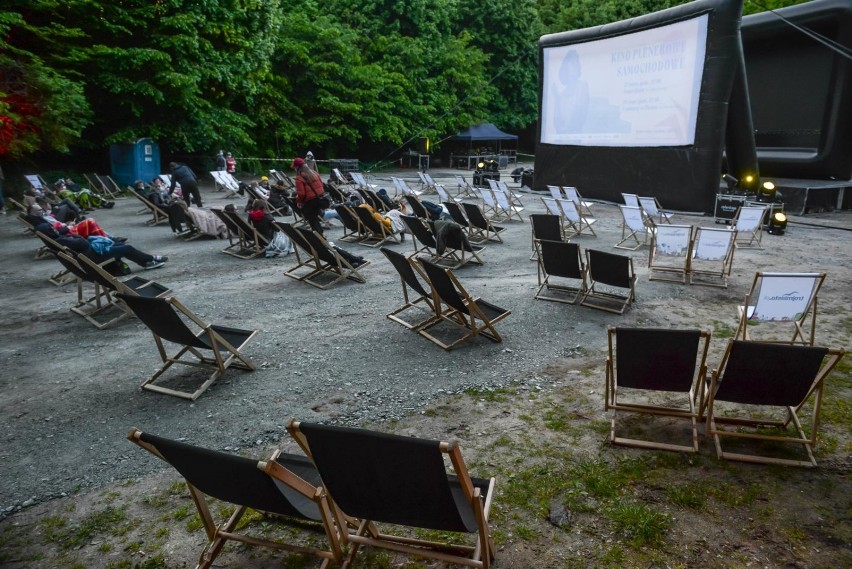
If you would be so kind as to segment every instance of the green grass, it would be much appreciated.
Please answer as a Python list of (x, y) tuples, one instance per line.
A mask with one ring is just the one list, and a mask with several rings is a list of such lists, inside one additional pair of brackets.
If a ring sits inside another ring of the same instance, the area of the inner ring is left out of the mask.
[(661, 542), (671, 524), (671, 518), (665, 513), (656, 511), (643, 503), (618, 503), (609, 510), (608, 514), (613, 523), (616, 530), (621, 533), (630, 541), (633, 546), (638, 547)]
[(517, 394), (514, 390), (502, 388), (488, 389), (482, 389), (470, 388), (465, 390), (465, 394), (475, 399), (479, 399), (488, 402), (495, 402), (499, 403), (508, 401), (508, 396)]
[(670, 486), (667, 490), (667, 496), (670, 502), (677, 506), (693, 510), (700, 510), (705, 504), (707, 495), (704, 488), (689, 483)]

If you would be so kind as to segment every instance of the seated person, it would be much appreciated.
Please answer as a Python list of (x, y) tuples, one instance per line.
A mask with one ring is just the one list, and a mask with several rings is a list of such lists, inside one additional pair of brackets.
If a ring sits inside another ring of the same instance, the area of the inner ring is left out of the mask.
[[(23, 204), (27, 209), (27, 214), (35, 216), (41, 216), (46, 210), (60, 222), (75, 221), (83, 219), (82, 211), (80, 207), (71, 200), (64, 198), (54, 204), (43, 198), (39, 199), (34, 190), (29, 189), (24, 192)], [(38, 211), (33, 210), (34, 205), (38, 207)]]
[(401, 218), (402, 214), (407, 216), (405, 202), (400, 202), (397, 209), (393, 209), (385, 214), (378, 213), (370, 204), (361, 204), (360, 207), (368, 210), (376, 220), (382, 223), (388, 232), (401, 235), (405, 233), (405, 224)]
[(40, 218), (47, 224), (49, 224), (58, 234), (67, 234), (76, 235), (85, 238), (93, 236), (107, 237), (117, 242), (123, 242), (127, 239), (123, 237), (113, 237), (103, 230), (95, 220), (90, 218), (84, 219), (77, 222), (62, 222), (51, 214), (46, 212), (37, 203), (30, 208), (30, 215)]
[(75, 183), (69, 178), (58, 180), (53, 188), (60, 197), (69, 199), (75, 202), (82, 208), (90, 210), (97, 208), (113, 208), (114, 202), (108, 201), (101, 196), (96, 194), (90, 190), (82, 187)]
[[(94, 236), (87, 239), (79, 235), (68, 232), (59, 231), (45, 223), (35, 229), (55, 239), (58, 243), (79, 254), (84, 254), (99, 263), (109, 259), (114, 259), (118, 262), (118, 266), (124, 266), (124, 257), (147, 270), (155, 269), (163, 266), (169, 259), (165, 256), (156, 256), (143, 252), (128, 244), (116, 242), (109, 238)], [(119, 271), (119, 275), (130, 271)], [(114, 272), (111, 267), (109, 271)]]
[(289, 207), (284, 198), (289, 197), (289, 194), (283, 182), (279, 181), (270, 188), (268, 200), (269, 204), (286, 214), (289, 214)]
[(155, 205), (161, 208), (165, 208), (168, 202), (167, 197), (167, 192), (160, 190), (153, 186), (145, 184), (143, 180), (136, 180), (134, 184), (134, 191), (141, 196)]
[(268, 204), (263, 200), (259, 199), (255, 199), (252, 203), (248, 212), (249, 223), (254, 226), (256, 230), (268, 240), (272, 239), (275, 232), (275, 228), (273, 224), (274, 218), (269, 212)]

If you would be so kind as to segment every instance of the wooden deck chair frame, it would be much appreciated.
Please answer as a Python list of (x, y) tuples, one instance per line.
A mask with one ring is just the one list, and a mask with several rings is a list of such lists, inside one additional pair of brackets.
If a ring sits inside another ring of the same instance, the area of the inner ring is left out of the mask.
[(762, 243), (763, 221), (766, 214), (767, 206), (742, 206), (738, 210), (732, 222), (732, 226), (737, 230), (736, 248), (755, 248), (762, 249)]
[[(110, 290), (102, 287), (99, 282), (92, 279), (88, 272), (84, 271), (76, 259), (76, 254), (64, 247), (64, 250), (56, 253), (56, 258), (70, 273), (75, 275), (77, 279), (77, 300), (70, 310), (74, 313), (85, 318), (90, 315), (96, 317), (102, 307), (112, 308), (112, 299), (110, 295)], [(85, 290), (85, 282), (93, 286), (93, 294), (87, 297)], [(114, 259), (110, 259), (103, 264), (113, 263)]]
[(224, 198), (234, 198), (239, 196), (239, 181), (234, 178), (233, 175), (226, 171), (211, 171), (210, 173), (214, 180), (217, 190), (221, 189), (221, 190), (226, 192)]
[[(605, 409), (612, 412), (609, 440), (612, 444), (651, 449), (694, 453), (698, 451), (698, 412), (696, 407), (699, 385), (706, 377), (706, 361), (711, 336), (709, 332), (698, 330), (649, 329), (610, 327), (608, 331), (608, 355), (606, 363)], [(678, 444), (641, 439), (621, 437), (616, 434), (618, 412), (689, 419), (691, 423), (691, 444)], [(678, 402), (670, 402), (673, 397)]]
[[(596, 221), (596, 219), (583, 216), (576, 204), (573, 200), (566, 199), (555, 200), (563, 214), (565, 232), (566, 238), (577, 236), (582, 236), (590, 234), (596, 238), (596, 234), (592, 226)], [(570, 227), (570, 236), (568, 229)]]
[(418, 218), (424, 221), (430, 221), (431, 217), (422, 202), (416, 196), (410, 195), (404, 196), (404, 198), (409, 206), (413, 215)]
[(356, 243), (361, 241), (367, 237), (367, 230), (363, 225), (359, 219), (353, 208), (342, 204), (334, 206), (335, 213), (336, 212), (343, 226), (343, 234), (337, 239), (344, 242)]
[(121, 197), (123, 193), (122, 188), (108, 175), (101, 175), (95, 174), (100, 181), (100, 188), (102, 193), (109, 199), (117, 199)]
[[(844, 349), (832, 349), (821, 347), (750, 342), (730, 339), (719, 367), (713, 371), (710, 381), (702, 383), (701, 404), (700, 410), (706, 410), (706, 436), (713, 438), (718, 458), (755, 463), (812, 467), (816, 466), (813, 450), (817, 437), (822, 399), (826, 377), (845, 354)], [(761, 441), (802, 446), (807, 456), (806, 460), (739, 452), (725, 451), (722, 446), (722, 439)], [(810, 405), (810, 420), (806, 431), (798, 414)], [(787, 429), (792, 422), (795, 435)], [(783, 409), (784, 419), (778, 416)]]
[[(621, 249), (634, 250), (649, 244), (649, 237), (653, 232), (655, 226), (652, 221), (647, 218), (641, 208), (632, 206), (618, 205), (622, 216), (622, 233), (621, 240), (613, 247)], [(639, 239), (640, 233), (643, 238)]]
[(300, 233), (311, 248), (317, 264), (317, 270), (302, 280), (308, 284), (322, 290), (326, 290), (338, 282), (349, 280), (361, 284), (367, 283), (366, 278), (361, 274), (360, 269), (370, 265), (368, 260), (356, 268), (351, 264), (328, 243), (323, 236), (307, 228), (294, 228)]
[(222, 210), (222, 215), (230, 220), (233, 227), (237, 229), (238, 233), (238, 247), (229, 247), (223, 250), (226, 254), (243, 259), (252, 259), (265, 254), (266, 248), (269, 242), (260, 232), (236, 211), (230, 211)]
[[(62, 287), (73, 282), (77, 283), (81, 287), (81, 279), (64, 264), (62, 270), (49, 276), (47, 280), (52, 284), (58, 287)], [(69, 249), (60, 244), (40, 231), (34, 231), (35, 236), (39, 238), (44, 245), (44, 248), (50, 256), (59, 259), (58, 253), (63, 252), (73, 256)], [(82, 294), (78, 289), (78, 300)]]
[(152, 215), (151, 219), (146, 220), (145, 225), (154, 226), (164, 222), (168, 222), (169, 216), (167, 212), (134, 190), (131, 194), (134, 196), (145, 206), (141, 213), (149, 213)]
[(83, 316), (98, 329), (105, 329), (134, 314), (126, 304), (120, 301), (121, 295), (127, 296), (153, 298), (161, 299), (169, 296), (172, 292), (169, 288), (155, 281), (138, 276), (134, 276), (122, 281), (110, 273), (106, 268), (107, 263), (100, 264), (88, 256), (80, 254), (74, 257), (80, 267), (89, 277), (92, 282), (97, 283), (102, 291), (106, 291), (106, 297), (110, 300), (103, 305), (106, 310), (110, 306), (119, 309), (119, 313), (109, 320), (103, 321), (98, 318), (105, 310)]
[(512, 200), (511, 195), (505, 192), (501, 187), (497, 181), (490, 179), (488, 181), (492, 195), (496, 203), (495, 212), (495, 218), (501, 218), (510, 221), (516, 218), (519, 221), (524, 222), (521, 213), (524, 208), (515, 205)]
[(432, 178), (422, 171), (417, 171), (418, 176), (420, 185), (420, 190), (421, 194), (429, 193), (434, 191), (434, 181), (430, 181)]
[(7, 206), (11, 206), (18, 210), (22, 213), (27, 213), (27, 208), (21, 203), (13, 198), (5, 197), (5, 199)]
[[(469, 263), (483, 265), (484, 263), (480, 255), (486, 248), (483, 244), (471, 244), (463, 230), (458, 234), (450, 234), (445, 236), (443, 241), (444, 251), (438, 253), (435, 263), (450, 269), (457, 269)], [(441, 222), (429, 221), (427, 223), (432, 234), (436, 236), (436, 243), (437, 239), (436, 223), (441, 223)], [(454, 223), (452, 222), (442, 222), (444, 223)]]
[[(416, 260), (421, 264), (432, 286), (434, 302), (441, 319), (419, 329), (420, 334), (442, 348), (449, 351), (464, 342), (483, 336), (496, 343), (502, 342), (502, 338), (494, 325), (510, 315), (511, 311), (470, 295), (451, 270), (420, 257)], [(429, 329), (445, 321), (461, 333), (449, 342), (431, 333)], [(447, 309), (443, 310), (442, 305), (446, 305)]]
[(538, 288), (534, 299), (558, 302), (569, 304), (577, 304), (587, 292), (586, 270), (579, 245), (570, 242), (542, 239), (536, 239), (536, 249), (539, 253), (537, 270), (538, 278)]
[(687, 277), (694, 238), (693, 232), (694, 228), (690, 225), (664, 225), (657, 227), (651, 240), (648, 264), (649, 280), (657, 280), (685, 284)]
[(592, 216), (591, 208), (592, 202), (585, 201), (580, 194), (576, 187), (570, 186), (562, 186), (562, 190), (565, 195), (565, 198), (574, 202), (583, 216)]
[[(429, 282), (420, 264), (411, 260), (404, 255), (383, 246), (380, 250), (390, 262), (400, 277), (404, 303), (386, 314), (387, 318), (402, 325), (408, 329), (416, 331), (440, 318), (433, 301), (433, 293)], [(409, 312), (413, 307), (426, 315), (422, 319), (413, 321), (400, 317), (401, 314)]]
[(240, 239), (240, 233), (238, 228), (229, 216), (226, 216), (224, 210), (216, 208), (211, 208), (211, 212), (222, 221), (226, 228), (229, 245), (222, 250), (222, 252), (228, 253), (228, 251), (240, 249), (242, 245)]
[(538, 244), (538, 240), (560, 241), (564, 241), (564, 237), (562, 229), (562, 216), (546, 213), (544, 214), (531, 214), (529, 217), (531, 225), (531, 243), (532, 253), (529, 260), (536, 260), (540, 258), (540, 253)]
[(454, 175), (457, 185), (457, 198), (462, 199), (466, 198), (479, 199), (480, 197), (475, 190), (471, 185), (463, 176), (459, 175)]
[(637, 278), (634, 271), (632, 258), (626, 256), (590, 249), (586, 249), (587, 292), (580, 301), (581, 305), (618, 314), (622, 314), (635, 300), (635, 284)]
[(738, 306), (739, 324), (735, 335), (735, 339), (754, 340), (748, 328), (753, 328), (755, 323), (768, 325), (779, 324), (793, 327), (793, 334), (790, 340), (772, 340), (757, 338), (758, 341), (765, 342), (814, 345), (819, 292), (827, 273), (789, 273), (757, 272), (743, 305)]
[[(212, 566), (228, 541), (316, 556), (323, 560), (320, 567), (324, 569), (340, 563), (343, 558), (335, 513), (326, 496), (315, 468), (307, 457), (275, 451), (268, 460), (259, 461), (160, 437), (133, 427), (127, 435), (128, 439), (172, 466), (183, 477), (195, 505), (206, 534), (207, 542), (199, 558), (198, 568), (206, 569)], [(237, 529), (250, 508), (274, 516), (269, 518), (292, 528), (305, 529), (319, 524), (330, 545), (325, 549), (275, 541)], [(208, 497), (235, 506), (233, 513), (220, 523), (216, 523)]]
[(510, 189), (505, 181), (501, 180), (495, 180), (497, 190), (503, 192), (510, 200), (510, 202), (520, 210), (524, 210), (521, 194), (514, 192)]
[(259, 200), (265, 203), (270, 213), (274, 217), (286, 217), (290, 213), (286, 213), (279, 208), (277, 208), (270, 203), (267, 198), (260, 194), (256, 188), (251, 186), (245, 186), (245, 190), (248, 196), (251, 201)]
[(305, 239), (304, 234), (293, 225), (285, 222), (280, 222), (274, 221), (273, 226), (290, 238), (293, 245), (296, 260), (296, 264), (285, 271), (283, 275), (298, 281), (304, 281), (320, 273), (322, 264), (316, 256), (310, 243)]
[[(242, 351), (258, 335), (259, 330), (246, 330), (210, 324), (201, 319), (174, 297), (162, 298), (145, 298), (120, 293), (116, 294), (151, 331), (154, 337), (163, 366), (153, 375), (140, 385), (141, 389), (194, 401), (202, 394), (230, 367), (253, 372), (257, 367)], [(209, 370), (212, 374), (193, 391), (186, 391), (155, 383), (173, 364), (177, 364)], [(173, 355), (168, 355), (164, 340), (181, 346)], [(184, 322), (184, 317), (197, 327), (199, 331), (194, 331)], [(204, 355), (206, 351), (212, 352), (212, 356)]]
[[(479, 479), (470, 476), (458, 443), (414, 438), (350, 428), (303, 423), (290, 419), (286, 429), (316, 465), (329, 495), (341, 512), (357, 523), (357, 530), (347, 536), (349, 551), (344, 567), (351, 566), (361, 546), (375, 547), (478, 569), (490, 569), (494, 558), (494, 546), (489, 532), (488, 519), (496, 482), (495, 478)], [(469, 545), (434, 541), (422, 538), (393, 536), (379, 530), (379, 523), (440, 531), (442, 535), (475, 535), (475, 544)], [(448, 473), (444, 457), (448, 458), (454, 473)], [(358, 467), (368, 461), (369, 468)]]
[(439, 258), (437, 251), (437, 242), (431, 228), (428, 224), (428, 221), (414, 216), (402, 215), (401, 218), (407, 228), (407, 232), (411, 235), (414, 251), (408, 257), (413, 258), (421, 254), (427, 255), (431, 259), (435, 259)]
[(666, 212), (660, 205), (656, 197), (647, 197), (639, 196), (638, 199), (640, 206), (648, 217), (654, 221), (657, 225), (664, 224), (670, 224), (673, 216), (672, 212)]
[(404, 179), (396, 177), (392, 177), (392, 181), (397, 192), (397, 195), (408, 196), (412, 196), (418, 198), (424, 193), (417, 190), (412, 189)]
[(726, 228), (696, 227), (694, 231), (689, 262), (689, 284), (727, 288), (728, 278), (731, 273), (735, 249), (736, 229)]
[(294, 198), (286, 196), (282, 198), (285, 203), (289, 206), (293, 216), (294, 220), (294, 225), (298, 227), (308, 227), (309, 225), (308, 221), (305, 218), (300, 207), (296, 203)]
[(358, 243), (371, 247), (380, 247), (389, 241), (396, 243), (400, 243), (401, 239), (399, 235), (386, 227), (384, 223), (378, 221), (368, 209), (359, 206), (352, 209), (365, 231), (365, 235)]
[(506, 228), (493, 224), (477, 204), (463, 202), (462, 205), (469, 223), (470, 234), (473, 239), (483, 242), (488, 241), (503, 243), (501, 234)]

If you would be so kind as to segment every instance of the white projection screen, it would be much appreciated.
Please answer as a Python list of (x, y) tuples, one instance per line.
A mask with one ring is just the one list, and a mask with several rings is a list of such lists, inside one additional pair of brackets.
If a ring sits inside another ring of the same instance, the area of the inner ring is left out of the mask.
[(693, 18), (632, 33), (561, 46), (545, 47), (542, 51), (542, 75), (540, 142), (545, 144), (596, 147), (663, 147), (694, 145), (700, 91), (703, 73), (707, 40), (708, 17), (707, 13)]

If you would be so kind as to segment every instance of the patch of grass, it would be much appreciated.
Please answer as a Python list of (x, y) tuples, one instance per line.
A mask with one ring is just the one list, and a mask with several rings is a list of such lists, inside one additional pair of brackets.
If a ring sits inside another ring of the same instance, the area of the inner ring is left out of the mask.
[(570, 414), (561, 405), (547, 410), (543, 413), (543, 418), (545, 427), (553, 431), (560, 432), (566, 432), (572, 429)]
[(487, 389), (482, 389), (470, 388), (465, 390), (465, 394), (473, 398), (483, 400), (489, 402), (504, 402), (508, 401), (508, 396), (517, 394), (512, 390), (503, 388)]
[(170, 513), (169, 517), (174, 520), (179, 521), (184, 519), (190, 515), (190, 505), (182, 505)]
[(620, 545), (616, 544), (608, 548), (599, 559), (600, 565), (607, 567), (625, 567), (626, 555), (624, 548)]
[(662, 540), (671, 524), (671, 518), (665, 513), (653, 510), (645, 504), (629, 503), (618, 503), (607, 512), (617, 531), (623, 534), (635, 547), (658, 543)]
[(112, 550), (112, 544), (109, 542), (102, 542), (97, 548), (98, 551), (102, 553), (106, 553)]
[(39, 525), (44, 535), (44, 539), (49, 542), (61, 541), (65, 534), (68, 521), (65, 517), (59, 516), (47, 516), (39, 520)]
[(704, 488), (693, 484), (678, 485), (670, 486), (667, 491), (668, 498), (671, 503), (678, 506), (694, 510), (700, 510), (703, 506), (706, 500), (706, 493)]
[(572, 477), (581, 482), (590, 495), (600, 498), (610, 498), (617, 495), (622, 484), (617, 478), (615, 470), (602, 460), (590, 460), (583, 461), (570, 470)]
[(436, 409), (432, 408), (428, 408), (424, 410), (423, 410), (422, 414), (425, 416), (430, 417), (434, 417), (438, 415), (438, 413)]
[(718, 501), (732, 507), (751, 506), (755, 500), (762, 496), (766, 496), (766, 489), (759, 483), (754, 482), (747, 484), (741, 484), (721, 483), (707, 488), (709, 494), (713, 496)]
[(108, 504), (113, 502), (122, 496), (119, 492), (115, 491), (108, 491), (101, 495), (103, 496), (104, 502)]
[(515, 535), (522, 540), (527, 541), (531, 541), (535, 539), (539, 536), (539, 532), (533, 528), (523, 523), (519, 523), (514, 527)]
[(117, 508), (111, 506), (92, 514), (83, 519), (79, 527), (71, 528), (67, 536), (63, 541), (63, 546), (68, 549), (83, 545), (88, 542), (95, 536), (100, 534), (115, 535), (123, 535), (129, 528), (127, 521), (127, 514), (124, 508)]
[(186, 527), (187, 531), (191, 533), (199, 530), (203, 528), (203, 523), (199, 514), (195, 513), (186, 523)]
[(719, 321), (714, 321), (713, 324), (712, 336), (719, 339), (730, 338), (734, 337), (736, 331), (736, 327), (731, 326), (723, 322)]
[(501, 434), (500, 436), (491, 443), (492, 448), (507, 447), (511, 447), (515, 444), (512, 438), (505, 434)]
[(546, 465), (536, 465), (515, 469), (508, 473), (506, 484), (502, 485), (503, 489), (503, 496), (500, 501), (503, 506), (525, 510), (533, 510), (537, 516), (545, 515), (549, 509), (551, 500), (570, 488), (571, 483), (570, 476), (565, 476), (564, 469), (558, 464), (553, 463)]

